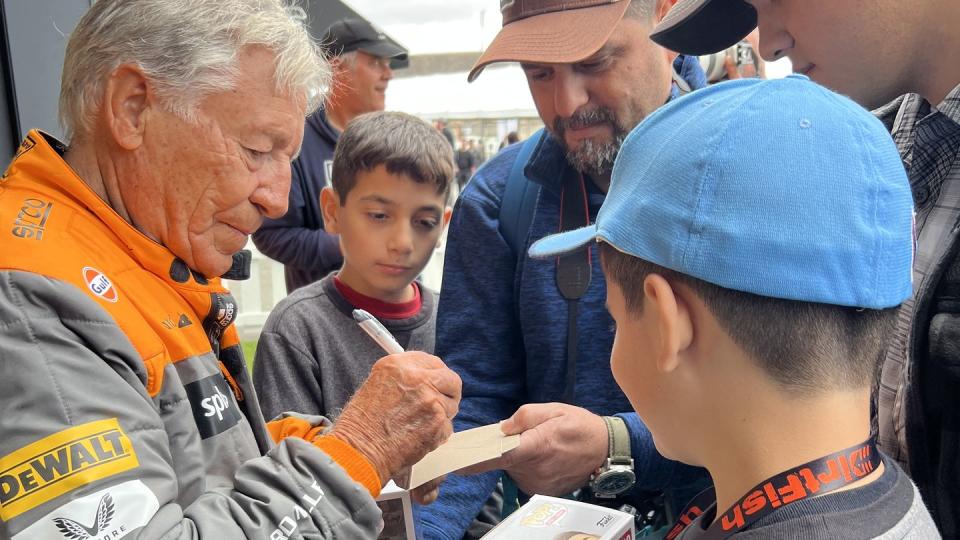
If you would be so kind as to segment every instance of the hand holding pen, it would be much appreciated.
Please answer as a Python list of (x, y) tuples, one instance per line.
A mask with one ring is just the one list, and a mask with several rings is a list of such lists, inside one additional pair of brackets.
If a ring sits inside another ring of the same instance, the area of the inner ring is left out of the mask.
[[(459, 377), (445, 366), (439, 358), (422, 352), (404, 352), (385, 328), (373, 316), (358, 310), (354, 316), (361, 326), (390, 355), (374, 363), (368, 378), (345, 407), (329, 434), (345, 441), (363, 455), (376, 470), (382, 484), (392, 478), (402, 478), (406, 470), (447, 439), (452, 433), (452, 419), (458, 409), (461, 393), (461, 382)], [(425, 484), (411, 493), (418, 502), (428, 503), (435, 499), (439, 482)]]
[(405, 351), (397, 342), (390, 332), (373, 316), (367, 311), (360, 309), (354, 309), (353, 314), (353, 318), (359, 325), (383, 350), (389, 354), (399, 354)]

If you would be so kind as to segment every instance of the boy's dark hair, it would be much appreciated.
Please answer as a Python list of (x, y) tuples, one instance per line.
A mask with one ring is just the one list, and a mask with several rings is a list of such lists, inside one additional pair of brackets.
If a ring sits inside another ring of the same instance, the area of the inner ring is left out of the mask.
[(356, 177), (359, 172), (369, 171), (382, 164), (390, 174), (404, 174), (420, 184), (436, 184), (437, 195), (447, 195), (454, 173), (453, 150), (443, 135), (423, 120), (408, 114), (397, 112), (374, 112), (361, 115), (349, 122), (337, 143), (332, 166), (332, 187), (339, 197), (341, 206), (345, 203), (347, 196), (356, 184)]
[(628, 312), (635, 314), (642, 313), (644, 297), (644, 280), (650, 274), (659, 274), (672, 284), (683, 284), (690, 288), (705, 304), (731, 338), (772, 378), (788, 390), (806, 394), (828, 390), (847, 390), (867, 387), (871, 385), (897, 315), (898, 307), (876, 310), (773, 298), (724, 288), (623, 253), (607, 243), (601, 243), (602, 264), (605, 275), (622, 290)]

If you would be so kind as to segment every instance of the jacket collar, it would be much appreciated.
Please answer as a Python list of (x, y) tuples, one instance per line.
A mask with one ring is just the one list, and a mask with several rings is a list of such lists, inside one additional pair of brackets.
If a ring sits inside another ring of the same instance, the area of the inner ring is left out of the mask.
[(950, 119), (956, 124), (960, 125), (960, 84), (958, 84), (937, 107), (940, 112)]
[(307, 127), (312, 130), (318, 136), (331, 146), (335, 146), (340, 136), (340, 132), (330, 124), (325, 114), (325, 110), (321, 108), (317, 110), (308, 117), (306, 123)]
[[(886, 126), (891, 132), (896, 133), (907, 129), (912, 136), (913, 124), (934, 112), (934, 108), (922, 96), (915, 94), (906, 94), (895, 99), (889, 103), (872, 111)], [(936, 112), (938, 112), (955, 124), (960, 125), (960, 86), (958, 84), (936, 108)]]
[[(61, 196), (73, 200), (77, 207), (84, 209), (92, 214), (109, 229), (116, 239), (140, 265), (166, 281), (181, 285), (191, 281), (203, 287), (208, 286), (208, 279), (188, 267), (164, 246), (149, 238), (125, 220), (91, 189), (62, 158), (67, 146), (50, 135), (36, 129), (29, 132), (11, 167), (22, 167), (42, 172), (30, 174), (32, 180), (42, 189), (56, 192)], [(249, 254), (234, 257), (234, 267), (231, 272), (242, 273), (244, 261), (249, 268)], [(22, 151), (28, 145), (30, 151)], [(220, 288), (217, 280), (214, 288)]]

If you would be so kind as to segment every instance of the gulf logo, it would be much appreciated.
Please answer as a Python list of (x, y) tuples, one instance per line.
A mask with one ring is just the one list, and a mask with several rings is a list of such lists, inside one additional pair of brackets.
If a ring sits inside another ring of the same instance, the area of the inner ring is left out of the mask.
[(118, 294), (116, 288), (107, 276), (95, 268), (89, 267), (84, 267), (82, 272), (84, 280), (91, 292), (104, 300), (114, 303), (118, 301)]

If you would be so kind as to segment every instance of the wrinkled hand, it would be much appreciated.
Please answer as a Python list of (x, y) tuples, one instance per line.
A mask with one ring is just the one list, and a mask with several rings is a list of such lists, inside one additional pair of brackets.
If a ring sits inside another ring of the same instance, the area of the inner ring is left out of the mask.
[(608, 437), (606, 424), (602, 418), (582, 408), (556, 403), (523, 405), (513, 416), (502, 423), (501, 428), (506, 435), (521, 434), (519, 446), (501, 457), (460, 471), (461, 474), (474, 474), (496, 469), (505, 469), (523, 492), (556, 496), (569, 493), (585, 485), (594, 471), (602, 465), (608, 454)]
[[(368, 378), (351, 399), (328, 434), (341, 439), (367, 458), (377, 471), (382, 482), (386, 482), (415, 463), (446, 440), (452, 433), (451, 419), (457, 414), (461, 393), (460, 377), (447, 368), (439, 358), (420, 352), (410, 352), (384, 357), (374, 365)], [(422, 495), (429, 495), (428, 490), (421, 490)]]

